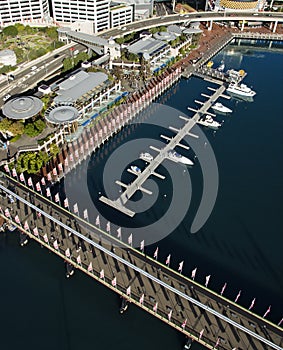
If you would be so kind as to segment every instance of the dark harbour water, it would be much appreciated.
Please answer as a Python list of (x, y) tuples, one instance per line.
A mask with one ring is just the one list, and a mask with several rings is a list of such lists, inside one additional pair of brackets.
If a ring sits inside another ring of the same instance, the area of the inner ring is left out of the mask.
[[(239, 304), (248, 307), (252, 299), (256, 297), (255, 312), (262, 315), (271, 304), (271, 311), (267, 318), (277, 323), (283, 315), (283, 235), (282, 201), (283, 193), (282, 177), (283, 173), (283, 107), (282, 102), (283, 80), (283, 51), (270, 51), (261, 47), (243, 45), (228, 47), (214, 59), (216, 66), (223, 58), (227, 68), (243, 69), (248, 72), (245, 83), (254, 87), (257, 92), (253, 103), (234, 100), (220, 101), (234, 110), (231, 116), (218, 117), (218, 121), (225, 120), (223, 127), (218, 131), (205, 130), (206, 136), (212, 145), (217, 161), (219, 173), (219, 189), (216, 204), (209, 219), (199, 232), (190, 235), (189, 228), (198, 205), (201, 186), (198, 180), (201, 172), (197, 163), (190, 171), (193, 189), (191, 206), (182, 224), (171, 234), (158, 243), (160, 254), (159, 259), (164, 261), (168, 253), (172, 254), (172, 267), (177, 268), (179, 261), (184, 260), (187, 274), (197, 266), (198, 270), (196, 280), (203, 284), (206, 275), (211, 274), (210, 287), (217, 292), (227, 282), (226, 296), (233, 300), (241, 288), (242, 292)], [(1, 279), (0, 298), (1, 302), (0, 337), (1, 349), (13, 350), (17, 348), (67, 350), (87, 348), (96, 349), (178, 350), (182, 348), (183, 336), (132, 305), (123, 317), (119, 314), (119, 297), (107, 289), (78, 272), (69, 280), (65, 279), (63, 261), (32, 242), (25, 248), (19, 247), (18, 237), (14, 234), (0, 236), (0, 275)], [(189, 80), (182, 80), (160, 99), (160, 103), (176, 108), (183, 113), (187, 113), (187, 106), (196, 107), (195, 99), (202, 100), (201, 92), (208, 93), (207, 86), (214, 86), (194, 78)], [(88, 170), (90, 174), (94, 163), (97, 175), (103, 167), (103, 154), (110, 153), (117, 140), (112, 140), (97, 154), (100, 160), (92, 159)], [(141, 128), (130, 128), (119, 136), (122, 144), (145, 133)], [(170, 198), (170, 183), (159, 184), (161, 193), (166, 190)], [(166, 201), (162, 201), (156, 210), (156, 217), (166, 208)], [(101, 186), (96, 175), (96, 183), (89, 182), (94, 191)], [(128, 224), (117, 214), (114, 219), (119, 225)], [(147, 137), (158, 135), (154, 129), (146, 129)], [(145, 248), (152, 254), (157, 244)], [(203, 349), (198, 344), (194, 344), (193, 350)], [(78, 169), (74, 174), (74, 178), (81, 176)], [(111, 210), (105, 210), (104, 214), (112, 215)], [(123, 174), (125, 181), (129, 174)]]

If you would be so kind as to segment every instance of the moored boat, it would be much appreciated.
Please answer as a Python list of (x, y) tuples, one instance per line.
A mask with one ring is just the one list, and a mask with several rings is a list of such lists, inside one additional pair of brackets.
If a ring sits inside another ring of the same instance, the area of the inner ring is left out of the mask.
[(143, 152), (145, 153), (141, 153), (139, 157), (144, 160), (146, 161), (150, 161), (149, 162), (153, 160), (153, 156), (149, 153), (147, 152)]
[(193, 339), (188, 337), (185, 344), (183, 348), (183, 350), (187, 350), (191, 349), (192, 343), (193, 340), (191, 340)]
[(25, 233), (21, 232), (20, 235), (20, 244), (21, 246), (25, 246), (28, 242), (28, 237)]
[(226, 91), (236, 95), (247, 97), (252, 97), (256, 95), (256, 92), (254, 91), (246, 85), (244, 84), (230, 83)]
[(72, 264), (68, 262), (67, 261), (65, 266), (66, 268), (66, 277), (68, 278), (74, 274), (74, 268)]
[(220, 127), (221, 125), (220, 123), (214, 120), (213, 119), (211, 116), (207, 115), (196, 122), (198, 123), (198, 124), (212, 128), (216, 129)]
[(221, 61), (221, 63), (217, 69), (219, 72), (223, 72), (225, 68), (225, 65), (223, 61)]
[(138, 167), (134, 165), (132, 165), (131, 168), (132, 171), (138, 174), (141, 173), (141, 169)]
[(179, 162), (186, 165), (192, 165), (194, 164), (189, 158), (185, 157), (178, 153), (174, 150), (170, 150), (169, 152), (168, 150), (168, 158), (176, 162)]
[(121, 314), (125, 312), (128, 308), (128, 300), (126, 298), (122, 297), (122, 300), (120, 308), (120, 312)]
[(211, 108), (215, 110), (216, 111), (224, 113), (231, 113), (232, 111), (231, 109), (225, 106), (221, 103), (220, 102), (216, 102)]

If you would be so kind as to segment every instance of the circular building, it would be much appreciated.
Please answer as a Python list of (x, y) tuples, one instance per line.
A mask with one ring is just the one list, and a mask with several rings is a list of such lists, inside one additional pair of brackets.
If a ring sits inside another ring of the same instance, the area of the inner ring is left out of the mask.
[(15, 66), (17, 63), (17, 59), (16, 55), (14, 51), (9, 49), (5, 49), (0, 51), (0, 65), (9, 66)]
[(43, 107), (43, 103), (42, 102), (39, 98), (32, 96), (22, 96), (20, 97), (15, 97), (5, 103), (2, 109), (3, 114), (8, 118), (16, 120), (28, 119), (36, 115), (41, 111)]
[(79, 113), (77, 109), (75, 107), (69, 106), (65, 105), (67, 106), (58, 106), (52, 109), (47, 111), (45, 114), (45, 118), (47, 122), (58, 125), (71, 123), (75, 122), (79, 117)]
[(168, 41), (174, 41), (172, 40), (176, 39), (176, 35), (172, 33), (168, 32), (158, 32), (153, 35), (155, 39), (160, 40), (166, 41), (170, 42)]

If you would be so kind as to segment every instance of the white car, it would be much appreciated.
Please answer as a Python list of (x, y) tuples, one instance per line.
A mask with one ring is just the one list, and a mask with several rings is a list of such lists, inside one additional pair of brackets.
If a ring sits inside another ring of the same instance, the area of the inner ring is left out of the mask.
[(4, 102), (8, 100), (11, 96), (12, 95), (8, 94), (4, 96), (3, 99)]

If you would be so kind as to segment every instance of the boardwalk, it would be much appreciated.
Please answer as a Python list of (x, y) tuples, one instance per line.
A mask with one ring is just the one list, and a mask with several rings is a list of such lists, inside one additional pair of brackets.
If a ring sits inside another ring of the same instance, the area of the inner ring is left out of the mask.
[(117, 181), (118, 184), (123, 185), (126, 189), (121, 195), (118, 199), (114, 200), (101, 196), (99, 199), (106, 204), (116, 209), (129, 216), (133, 217), (135, 214), (135, 212), (125, 207), (128, 200), (134, 195), (136, 191), (140, 190), (149, 194), (150, 196), (150, 192), (146, 190), (143, 186), (144, 182), (151, 176), (158, 176), (156, 170), (164, 160), (164, 159), (169, 158), (168, 153), (169, 151), (174, 149), (178, 145), (182, 146), (181, 140), (187, 135), (194, 137), (198, 136), (190, 133), (190, 132), (193, 127), (206, 112), (217, 99), (225, 90), (225, 86), (221, 85), (208, 99), (200, 108), (193, 117), (189, 119), (181, 116), (179, 117), (185, 121), (184, 125), (179, 131), (173, 127), (168, 127), (172, 130), (176, 132), (175, 136), (168, 140), (169, 142), (161, 150), (155, 149), (159, 153), (140, 174), (136, 174), (136, 179), (129, 185), (124, 185)]
[[(14, 203), (2, 196), (0, 202), (1, 207), (0, 216), (14, 225), (25, 234), (104, 285), (127, 298), (134, 304), (209, 348), (223, 349), (256, 350), (281, 349), (283, 345), (282, 334), (282, 329), (259, 317), (175, 271), (163, 265), (143, 253), (120, 241), (116, 246), (117, 238), (109, 235), (97, 227), (92, 226), (85, 221), (81, 227), (82, 220), (49, 200), (11, 179), (3, 177), (3, 184), (0, 188), (14, 198)], [(8, 185), (14, 190), (7, 190)]]

